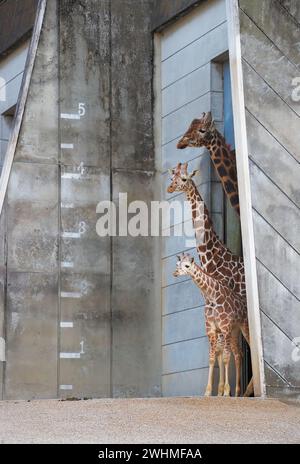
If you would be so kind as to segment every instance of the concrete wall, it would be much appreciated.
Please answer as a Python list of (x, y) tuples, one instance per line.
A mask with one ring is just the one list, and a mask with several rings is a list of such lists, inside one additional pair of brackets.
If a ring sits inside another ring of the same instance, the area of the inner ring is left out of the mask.
[(244, 84), (250, 170), (260, 307), (262, 322), (263, 348), (267, 389), (268, 396), (300, 395), (300, 376), (299, 361), (291, 356), (296, 347), (291, 341), (300, 335), (299, 311), (300, 309), (299, 298), (300, 245), (299, 240), (300, 204), (299, 187), (300, 105), (291, 98), (293, 88), (292, 79), (299, 76), (299, 4), (290, 0), (274, 1), (240, 0), (240, 19)]
[[(118, 199), (118, 192), (128, 192), (128, 200), (142, 199), (148, 202), (155, 197), (156, 181), (154, 161), (152, 119), (152, 66), (151, 1), (141, 1), (137, 10), (132, 10), (132, 1), (60, 1), (58, 10), (57, 2), (50, 0), (48, 4), (5, 203), (6, 213), (1, 219), (1, 245), (7, 249), (1, 256), (1, 277), (5, 319), (3, 334), (6, 340), (6, 361), (3, 376), (3, 398), (18, 398), (130, 396), (155, 396), (161, 393), (161, 313), (158, 282), (159, 244), (152, 238), (99, 238), (96, 233), (96, 204), (102, 200)], [(79, 103), (85, 104), (85, 115), (76, 120), (61, 118), (61, 113), (78, 114)]]
[[(215, 0), (205, 3), (164, 29), (158, 36), (157, 57), (156, 62), (158, 69), (157, 92), (161, 97), (160, 124), (158, 120), (156, 125), (161, 125), (161, 147), (157, 147), (157, 160), (162, 172), (162, 200), (185, 202), (185, 194), (167, 194), (166, 189), (170, 179), (168, 169), (173, 167), (179, 162), (189, 161), (189, 170), (200, 169), (200, 174), (195, 181), (211, 213), (218, 235), (223, 238), (224, 226), (224, 208), (222, 187), (217, 180), (211, 165), (209, 154), (206, 149), (188, 149), (181, 151), (176, 149), (176, 142), (194, 118), (200, 116), (202, 112), (211, 110), (219, 129), (223, 130), (223, 86), (222, 63), (212, 62), (227, 50), (226, 8), (224, 0)], [(177, 279), (172, 276), (176, 262), (176, 254), (188, 250), (198, 259), (194, 246), (186, 244), (187, 237), (174, 237), (174, 229), (180, 226), (180, 221), (172, 219), (171, 236), (163, 239), (162, 254), (162, 311), (163, 331), (162, 335), (163, 351), (163, 395), (195, 395), (204, 394), (207, 380), (208, 364), (208, 343), (205, 331), (204, 316), (204, 300), (199, 290), (189, 278), (181, 278)], [(190, 214), (188, 221), (192, 222)]]

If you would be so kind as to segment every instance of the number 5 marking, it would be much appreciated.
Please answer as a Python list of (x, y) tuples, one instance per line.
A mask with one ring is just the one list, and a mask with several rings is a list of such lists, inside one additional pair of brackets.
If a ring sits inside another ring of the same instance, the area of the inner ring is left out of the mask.
[(79, 103), (78, 108), (78, 114), (81, 116), (79, 117), (83, 117), (86, 113), (86, 110), (85, 103)]

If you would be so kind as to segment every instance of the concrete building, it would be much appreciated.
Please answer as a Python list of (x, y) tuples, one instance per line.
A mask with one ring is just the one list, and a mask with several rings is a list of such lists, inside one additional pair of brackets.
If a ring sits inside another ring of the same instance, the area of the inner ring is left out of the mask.
[[(191, 281), (183, 278), (175, 280), (172, 275), (178, 252), (194, 248), (186, 244), (186, 237), (117, 236), (100, 238), (96, 230), (99, 201), (114, 201), (119, 212), (119, 193), (127, 193), (127, 201), (144, 200), (149, 206), (153, 200), (184, 200), (182, 195), (167, 195), (168, 169), (180, 161), (190, 161), (190, 169), (201, 169), (197, 183), (208, 207), (219, 235), (235, 253), (243, 253), (246, 271), (247, 296), (252, 348), (252, 366), (256, 395), (300, 397), (300, 358), (297, 346), (300, 337), (299, 234), (300, 213), (299, 172), (299, 44), (300, 7), (292, 0), (50, 0), (7, 0), (0, 3), (0, 107), (1, 125), (0, 140), (2, 173), (0, 183), (1, 232), (0, 365), (0, 397), (4, 399), (71, 397), (121, 397), (189, 395), (203, 395), (207, 378), (208, 346), (204, 325), (203, 299)], [(176, 150), (176, 143), (194, 117), (211, 110), (217, 125), (236, 151), (241, 211), (241, 225), (225, 197), (205, 149)], [(249, 375), (249, 355), (244, 362), (244, 383)], [(173, 230), (181, 224), (175, 220), (170, 226)]]

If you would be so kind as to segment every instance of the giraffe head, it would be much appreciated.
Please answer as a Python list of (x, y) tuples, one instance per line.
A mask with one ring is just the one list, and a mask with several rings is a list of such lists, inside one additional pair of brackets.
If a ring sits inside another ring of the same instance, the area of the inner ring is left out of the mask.
[(195, 170), (190, 174), (187, 173), (188, 163), (179, 163), (175, 168), (169, 170), (171, 177), (171, 183), (167, 189), (168, 193), (187, 191), (193, 184), (192, 178), (200, 171)]
[(196, 269), (196, 264), (193, 257), (192, 256), (188, 254), (182, 253), (182, 254), (177, 256), (178, 262), (177, 260), (176, 269), (172, 275), (175, 277), (192, 274)]
[(204, 113), (200, 119), (194, 119), (188, 129), (183, 136), (179, 141), (177, 145), (177, 149), (183, 149), (189, 147), (195, 147), (208, 146), (216, 130), (214, 122), (212, 118), (211, 112), (206, 112), (208, 113)]

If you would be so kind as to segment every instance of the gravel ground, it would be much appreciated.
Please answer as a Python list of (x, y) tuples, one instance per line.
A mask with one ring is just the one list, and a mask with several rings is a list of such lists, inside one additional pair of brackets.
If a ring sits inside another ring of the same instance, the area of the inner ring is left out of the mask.
[(49, 400), (25, 402), (6, 401), (0, 402), (0, 443), (170, 443), (174, 444), (191, 443), (300, 443), (300, 403), (289, 404), (274, 400), (222, 398), (170, 398), (148, 399), (108, 399), (81, 401), (67, 401)]

